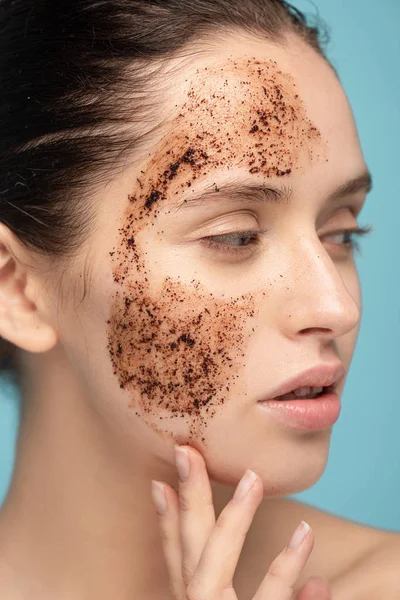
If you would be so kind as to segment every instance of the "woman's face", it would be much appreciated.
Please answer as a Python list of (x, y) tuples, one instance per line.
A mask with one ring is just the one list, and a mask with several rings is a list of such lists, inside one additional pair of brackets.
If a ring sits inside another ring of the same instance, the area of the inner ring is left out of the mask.
[(356, 342), (361, 311), (361, 295), (354, 257), (341, 230), (356, 228), (366, 189), (333, 198), (338, 186), (363, 174), (366, 170), (351, 110), (341, 85), (327, 63), (303, 42), (291, 37), (286, 49), (262, 41), (236, 36), (226, 40), (218, 51), (195, 54), (164, 80), (165, 90), (159, 110), (159, 127), (129, 166), (96, 194), (97, 218), (95, 231), (86, 244), (85, 266), (77, 263), (62, 281), (70, 289), (86, 275), (89, 292), (79, 306), (65, 298), (63, 313), (58, 315), (60, 338), (85, 385), (94, 408), (119, 443), (134, 452), (140, 447), (142, 460), (155, 457), (172, 465), (172, 442), (189, 443), (204, 455), (212, 478), (233, 485), (249, 467), (264, 479), (266, 495), (294, 493), (311, 485), (320, 477), (326, 465), (331, 429), (306, 432), (283, 426), (267, 416), (256, 403), (290, 378), (317, 364), (343, 362), (348, 370)]

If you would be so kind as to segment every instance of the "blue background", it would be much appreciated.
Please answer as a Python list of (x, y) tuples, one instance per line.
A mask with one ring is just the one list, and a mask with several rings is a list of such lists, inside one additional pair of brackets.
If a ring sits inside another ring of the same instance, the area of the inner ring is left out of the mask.
[[(373, 224), (374, 232), (361, 242), (361, 255), (356, 258), (363, 291), (363, 316), (358, 342), (342, 399), (343, 406), (340, 418), (333, 428), (331, 447), (327, 469), (315, 486), (291, 497), (357, 522), (400, 532), (400, 386), (398, 380), (400, 361), (399, 343), (400, 335), (399, 267), (400, 245), (398, 234), (400, 219), (400, 196), (398, 191), (400, 115), (400, 37), (398, 32), (400, 23), (400, 1), (393, 0), (317, 0), (315, 4), (305, 0), (298, 0), (293, 4), (307, 13), (315, 14), (317, 9), (330, 28), (331, 38), (327, 53), (338, 72), (353, 107), (365, 158), (374, 178), (374, 187), (359, 218), (360, 225)], [(18, 391), (4, 383), (0, 388), (0, 503), (6, 492), (11, 474), (18, 423)]]

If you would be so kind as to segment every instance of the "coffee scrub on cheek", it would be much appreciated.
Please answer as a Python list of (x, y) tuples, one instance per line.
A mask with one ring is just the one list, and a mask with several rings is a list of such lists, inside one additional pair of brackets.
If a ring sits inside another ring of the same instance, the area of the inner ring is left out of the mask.
[[(186, 100), (173, 121), (170, 133), (159, 142), (128, 201), (119, 235), (119, 245), (110, 252), (114, 281), (119, 287), (112, 300), (108, 328), (108, 350), (119, 385), (128, 394), (131, 407), (157, 432), (173, 438), (169, 425), (175, 419), (188, 419), (188, 437), (179, 443), (205, 442), (204, 430), (216, 412), (233, 394), (246, 395), (243, 373), (247, 348), (255, 329), (257, 308), (266, 296), (267, 281), (259, 283), (256, 289), (234, 298), (212, 293), (200, 280), (183, 281), (166, 276), (160, 291), (156, 295), (151, 289), (152, 272), (140, 240), (155, 223), (160, 211), (166, 211), (179, 198), (190, 198), (190, 193), (203, 178), (236, 169), (246, 169), (247, 176), (260, 178), (285, 177), (313, 161), (326, 159), (326, 146), (319, 131), (307, 118), (305, 108), (292, 77), (280, 70), (275, 62), (244, 59), (240, 61), (229, 60), (219, 67), (202, 67), (186, 89)], [(218, 203), (218, 186), (215, 185), (216, 199)]]
[(138, 279), (133, 283), (125, 284), (123, 292), (117, 292), (114, 309), (110, 319), (110, 338), (109, 349), (115, 373), (118, 377), (120, 387), (128, 391), (133, 407), (158, 432), (169, 433), (165, 421), (189, 417), (189, 441), (193, 438), (199, 439), (208, 421), (215, 413), (215, 408), (224, 403), (229, 396), (232, 383), (239, 377), (248, 336), (244, 322), (253, 316), (254, 302), (251, 296), (227, 302), (214, 298), (212, 294), (204, 292), (199, 282), (192, 281), (192, 290), (188, 285), (168, 279), (164, 283), (160, 296), (156, 299), (149, 295), (147, 285)]

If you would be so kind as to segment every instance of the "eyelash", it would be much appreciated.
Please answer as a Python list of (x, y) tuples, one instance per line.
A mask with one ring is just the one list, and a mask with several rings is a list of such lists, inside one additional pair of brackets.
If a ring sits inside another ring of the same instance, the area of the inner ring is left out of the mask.
[[(246, 249), (259, 245), (262, 241), (262, 237), (268, 230), (250, 230), (246, 231), (241, 231), (224, 234), (217, 236), (211, 236), (202, 238), (202, 243), (207, 247), (217, 252), (225, 252), (235, 254), (242, 254), (247, 251)], [(358, 253), (361, 251), (359, 243), (352, 238), (366, 236), (374, 230), (370, 224), (363, 227), (350, 230), (340, 230), (330, 233), (329, 236), (343, 234), (346, 236), (350, 236), (350, 240), (340, 245)], [(250, 237), (250, 243), (240, 246), (232, 246), (219, 242), (215, 242), (216, 239), (238, 240), (245, 237)]]

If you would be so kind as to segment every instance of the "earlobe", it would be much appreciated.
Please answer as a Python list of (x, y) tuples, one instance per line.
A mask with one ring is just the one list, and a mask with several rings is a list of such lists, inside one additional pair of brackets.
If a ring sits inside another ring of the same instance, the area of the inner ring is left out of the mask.
[(53, 327), (46, 321), (35, 303), (27, 295), (27, 288), (28, 274), (26, 268), (17, 259), (2, 240), (2, 234), (5, 228), (0, 223), (0, 336), (17, 346), (30, 352), (44, 352), (51, 349), (57, 342), (57, 334)]

